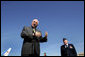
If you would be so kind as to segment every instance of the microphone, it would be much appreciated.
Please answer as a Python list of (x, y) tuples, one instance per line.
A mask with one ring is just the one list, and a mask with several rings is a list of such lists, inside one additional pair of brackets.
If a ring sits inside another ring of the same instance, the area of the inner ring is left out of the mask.
[(35, 29), (33, 29), (33, 34), (35, 37)]

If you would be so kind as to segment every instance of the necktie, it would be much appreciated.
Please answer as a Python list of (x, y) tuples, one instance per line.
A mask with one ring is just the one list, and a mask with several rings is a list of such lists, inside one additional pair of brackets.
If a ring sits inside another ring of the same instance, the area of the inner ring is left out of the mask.
[(66, 44), (66, 49), (68, 47)]
[(68, 45), (65, 45), (65, 48), (68, 48)]

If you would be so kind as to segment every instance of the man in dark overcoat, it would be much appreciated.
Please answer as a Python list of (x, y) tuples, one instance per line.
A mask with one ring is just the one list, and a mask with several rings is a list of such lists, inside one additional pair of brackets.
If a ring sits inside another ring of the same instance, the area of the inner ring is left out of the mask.
[(48, 33), (46, 32), (45, 31), (45, 35), (46, 36), (42, 37), (41, 31), (37, 29), (37, 28), (39, 21), (36, 19), (35, 18), (32, 22), (32, 25), (29, 27), (24, 26), (24, 27), (21, 33), (21, 37), (24, 39), (21, 52), (21, 56), (40, 56), (40, 42), (47, 42), (47, 37)]

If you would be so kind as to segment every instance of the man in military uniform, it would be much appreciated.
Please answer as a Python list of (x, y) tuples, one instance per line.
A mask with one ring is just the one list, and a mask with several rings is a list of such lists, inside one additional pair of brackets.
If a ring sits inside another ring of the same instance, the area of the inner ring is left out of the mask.
[(75, 48), (73, 44), (68, 44), (68, 40), (65, 38), (63, 38), (63, 43), (65, 44), (61, 46), (61, 56), (77, 56), (77, 53)]

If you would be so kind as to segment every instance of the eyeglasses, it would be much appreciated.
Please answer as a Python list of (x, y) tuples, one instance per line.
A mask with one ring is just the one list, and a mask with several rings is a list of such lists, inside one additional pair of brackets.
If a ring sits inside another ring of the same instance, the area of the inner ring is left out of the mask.
[(32, 22), (39, 23), (35, 21), (34, 21)]

